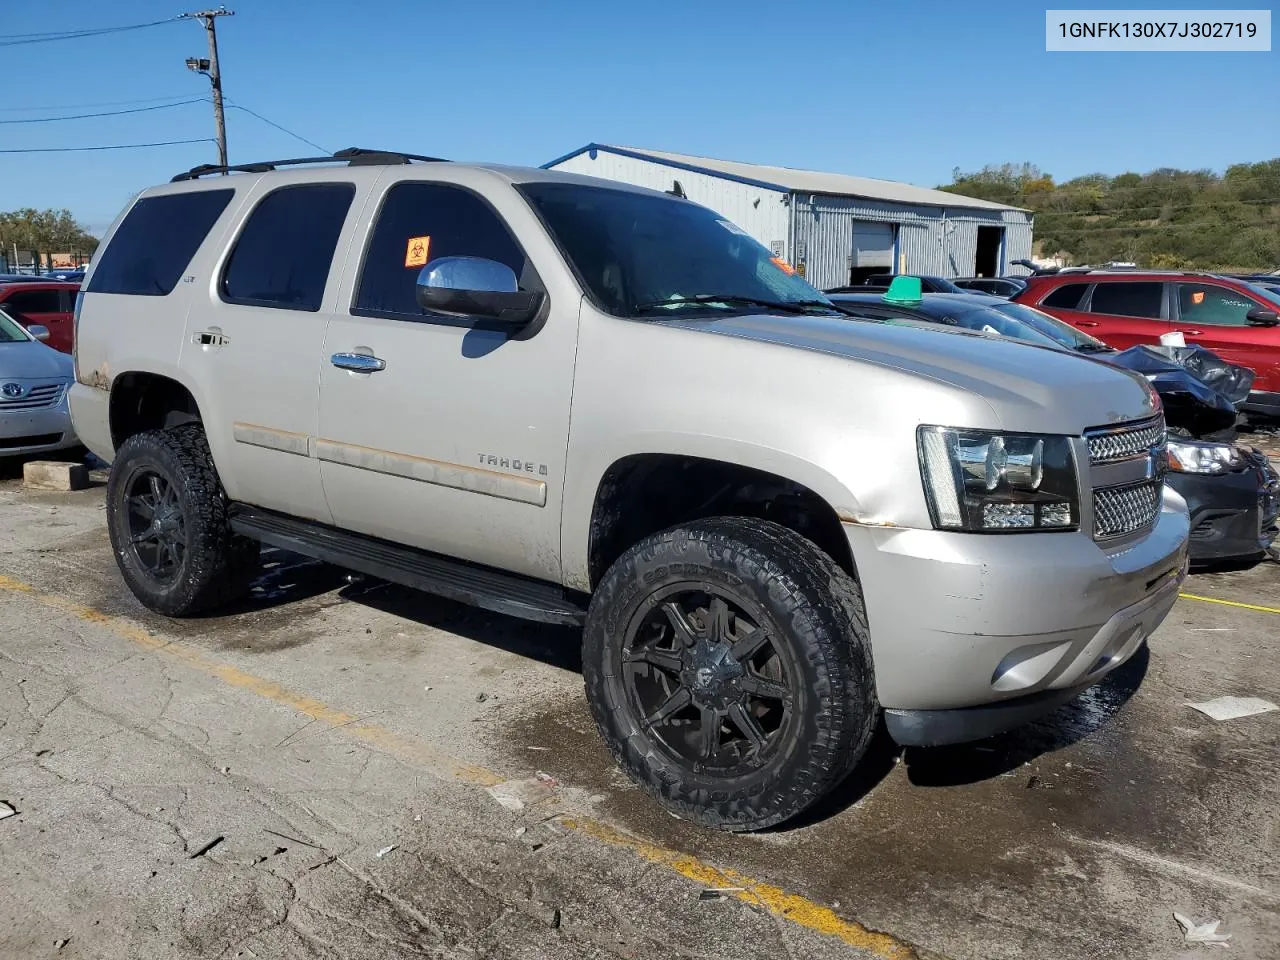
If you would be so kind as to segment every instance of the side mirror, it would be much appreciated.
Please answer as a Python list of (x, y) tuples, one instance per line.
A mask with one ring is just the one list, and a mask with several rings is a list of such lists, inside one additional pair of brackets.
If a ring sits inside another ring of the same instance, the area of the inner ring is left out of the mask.
[(1280, 315), (1276, 311), (1261, 307), (1255, 307), (1246, 314), (1246, 321), (1250, 326), (1271, 327), (1280, 325)]
[(460, 256), (442, 258), (423, 267), (417, 278), (416, 297), (420, 306), (427, 310), (454, 316), (485, 319), (513, 327), (521, 326), (533, 320), (542, 306), (546, 294), (532, 291), (520, 291), (515, 273), (505, 264), (482, 258)]
[(47, 341), (50, 337), (50, 331), (45, 325), (34, 324), (27, 328), (29, 334), (37, 340), (42, 342)]

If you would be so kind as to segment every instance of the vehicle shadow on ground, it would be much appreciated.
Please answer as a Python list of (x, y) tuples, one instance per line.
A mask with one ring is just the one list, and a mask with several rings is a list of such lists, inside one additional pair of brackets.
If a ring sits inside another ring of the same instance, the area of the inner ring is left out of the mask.
[(581, 640), (580, 631), (504, 616), (373, 578), (360, 576), (330, 565), (275, 548), (262, 547), (260, 572), (253, 580), (249, 594), (235, 604), (209, 613), (207, 619), (220, 619), (269, 611), (283, 606), (304, 601), (336, 590), (339, 600), (358, 604), (425, 626), (440, 629), (521, 656), (532, 658), (568, 671), (581, 673)]
[[(1072, 701), (1036, 722), (982, 741), (947, 747), (903, 749), (890, 738), (881, 719), (861, 762), (843, 783), (801, 816), (775, 829), (784, 832), (828, 820), (853, 806), (875, 789), (900, 762), (905, 763), (909, 782), (921, 787), (949, 787), (971, 784), (999, 777), (1041, 756), (1085, 739), (1110, 722), (1139, 688), (1149, 667), (1150, 652), (1145, 643), (1128, 662)], [(218, 616), (269, 610), (336, 590), (338, 598), (425, 626), (440, 629), (519, 656), (531, 658), (564, 670), (582, 673), (580, 631), (504, 616), (379, 580), (361, 577), (328, 565), (273, 548), (263, 548), (261, 575), (254, 581), (252, 593), (235, 609), (218, 611)]]
[(900, 761), (906, 765), (908, 782), (918, 787), (951, 787), (972, 784), (999, 777), (1037, 758), (1083, 740), (1107, 724), (1139, 688), (1149, 666), (1149, 651), (1145, 643), (1127, 663), (1113, 672), (1106, 679), (1040, 720), (1001, 735), (972, 743), (932, 748), (903, 748), (893, 742), (882, 720), (864, 757), (852, 774), (826, 797), (798, 817), (776, 828), (780, 832), (805, 827), (832, 818), (853, 806), (875, 789)]
[(523, 657), (527, 657), (567, 671), (582, 673), (581, 630), (533, 622), (486, 611), (460, 603), (391, 584), (369, 581), (352, 584), (341, 591), (343, 598), (388, 614), (451, 633)]
[(975, 743), (933, 748), (910, 748), (903, 752), (910, 782), (916, 786), (944, 787), (975, 783), (1005, 774), (1044, 754), (1053, 752), (1085, 739), (1110, 722), (1131, 698), (1141, 684), (1149, 668), (1150, 652), (1145, 643), (1131, 659), (1100, 682), (1043, 718), (1018, 729)]

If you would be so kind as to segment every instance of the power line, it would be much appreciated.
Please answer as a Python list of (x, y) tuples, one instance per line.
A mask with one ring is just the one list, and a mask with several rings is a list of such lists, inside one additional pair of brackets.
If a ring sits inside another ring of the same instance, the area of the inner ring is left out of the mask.
[(326, 154), (333, 152), (267, 118), (259, 113), (239, 104), (228, 102), (229, 107), (247, 113), (282, 132)]
[(130, 106), (160, 103), (186, 98), (187, 94), (175, 95), (165, 97), (147, 98), (87, 103), (51, 105), (33, 105), (10, 107), (0, 107), (0, 112), (6, 113), (44, 111), (49, 110), (55, 111), (85, 109), (94, 109), (102, 107)]
[(171, 17), (164, 19), (145, 23), (103, 28), (95, 28), (69, 31), (11, 35), (0, 38), (0, 47), (23, 45), (92, 37), (138, 30), (174, 22), (181, 17)]
[(217, 142), (210, 138), (194, 138), (159, 142), (128, 144), (103, 145), (80, 147), (0, 149), (0, 154), (24, 154), (101, 151), (133, 149), (170, 146), (174, 145)]
[(209, 98), (193, 98), (171, 103), (120, 110), (52, 117), (13, 119), (0, 120), (0, 124), (21, 124), (44, 123), (133, 114), (154, 111), (196, 103), (209, 102)]

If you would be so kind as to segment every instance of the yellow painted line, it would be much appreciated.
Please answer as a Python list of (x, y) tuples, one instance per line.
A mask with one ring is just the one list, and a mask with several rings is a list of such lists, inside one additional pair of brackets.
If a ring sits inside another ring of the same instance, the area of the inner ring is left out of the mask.
[(1179, 593), (1181, 598), (1262, 612), (1276, 614), (1280, 614), (1280, 608), (1252, 604), (1185, 593)]
[(704, 888), (741, 888), (725, 891), (726, 895), (763, 908), (772, 915), (833, 938), (885, 960), (914, 960), (918, 956), (912, 947), (891, 935), (870, 930), (858, 923), (843, 919), (826, 907), (772, 885), (761, 882), (730, 869), (711, 866), (695, 857), (634, 838), (598, 821), (561, 818), (558, 822), (582, 834), (615, 846), (627, 849), (647, 861), (668, 868)]
[[(56, 595), (50, 594), (17, 579), (0, 574), (0, 591), (20, 595), (44, 606), (101, 627), (144, 650), (173, 660), (235, 688), (287, 707), (384, 752), (415, 762), (438, 776), (478, 787), (492, 786), (508, 779), (480, 766), (455, 759), (419, 741), (412, 740), (337, 709), (317, 699), (212, 658), (198, 648), (179, 641), (165, 640), (123, 619)], [(715, 867), (693, 856), (635, 838), (593, 819), (557, 818), (566, 828), (614, 847), (627, 850), (642, 859), (664, 867), (702, 887), (741, 888), (728, 894), (796, 925), (836, 939), (884, 960), (916, 960), (917, 954), (910, 945), (894, 937), (841, 918), (830, 909), (804, 897), (728, 869)]]
[(177, 641), (165, 640), (126, 621), (65, 598), (45, 593), (30, 585), (0, 574), (0, 590), (26, 596), (43, 605), (84, 621), (103, 626), (119, 637), (145, 650), (164, 656), (231, 686), (293, 709), (313, 720), (343, 731), (377, 749), (415, 761), (457, 781), (477, 786), (492, 786), (505, 778), (481, 767), (457, 760), (418, 741), (412, 740), (334, 708), (315, 698), (209, 657), (196, 647)]

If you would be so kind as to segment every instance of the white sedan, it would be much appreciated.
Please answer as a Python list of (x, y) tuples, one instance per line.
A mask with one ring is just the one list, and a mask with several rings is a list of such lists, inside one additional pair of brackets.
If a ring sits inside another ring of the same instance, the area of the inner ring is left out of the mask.
[(0, 308), (0, 457), (53, 452), (77, 446), (78, 442), (69, 413), (66, 396), (74, 379), (73, 359), (39, 342), (49, 335), (46, 328), (34, 324), (28, 331)]

